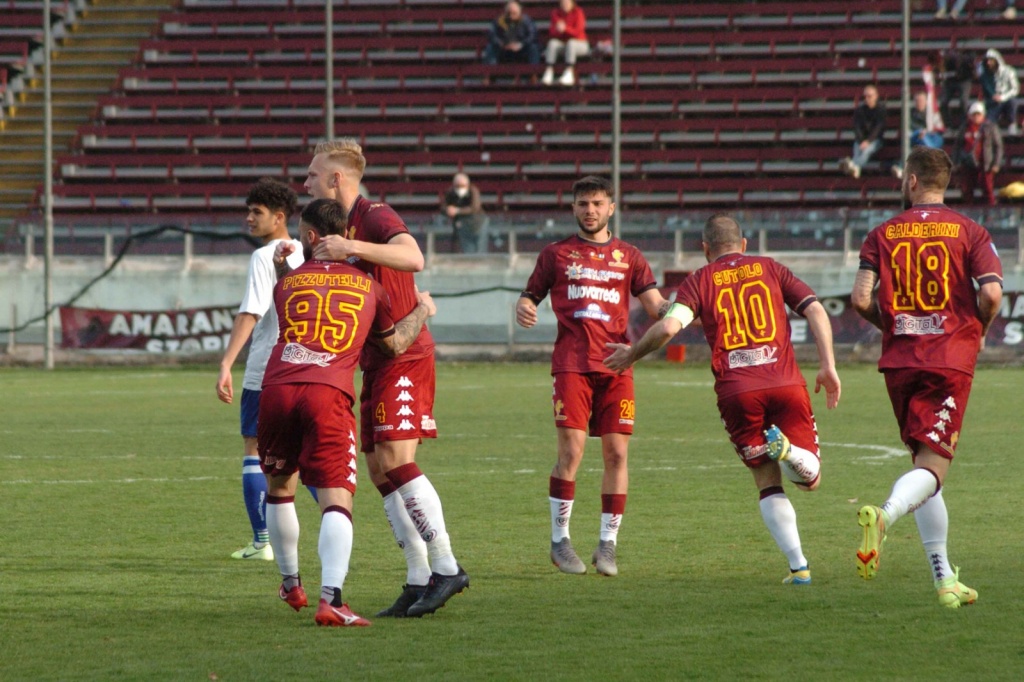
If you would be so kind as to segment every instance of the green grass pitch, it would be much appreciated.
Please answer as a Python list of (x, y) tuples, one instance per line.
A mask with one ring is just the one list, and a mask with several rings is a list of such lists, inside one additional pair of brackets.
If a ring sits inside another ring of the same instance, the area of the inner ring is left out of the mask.
[[(839, 409), (826, 413), (822, 396), (813, 396), (823, 453), (823, 483), (815, 494), (788, 487), (815, 582), (807, 588), (781, 585), (788, 568), (761, 521), (753, 480), (731, 451), (717, 415), (709, 370), (704, 364), (671, 365), (652, 360), (637, 369), (637, 426), (630, 453), (630, 494), (619, 540), (619, 577), (561, 575), (549, 564), (548, 476), (555, 458), (548, 367), (540, 364), (439, 364), (436, 412), (441, 438), (422, 445), (418, 461), (441, 495), (456, 555), (471, 575), (471, 588), (423, 620), (375, 620), (372, 627), (355, 630), (315, 628), (312, 609), (296, 614), (277, 600), (278, 575), (274, 563), (245, 564), (227, 557), (249, 539), (241, 495), (237, 407), (217, 402), (213, 367), (178, 369), (1, 370), (0, 375), (0, 513), (0, 680), (886, 680), (1020, 680), (1024, 673), (1021, 411), (1022, 369), (982, 368), (976, 378), (959, 451), (944, 492), (951, 517), (950, 552), (964, 582), (980, 591), (979, 603), (956, 612), (939, 608), (912, 517), (892, 527), (878, 578), (868, 583), (856, 577), (857, 507), (883, 501), (896, 477), (908, 468), (880, 375), (867, 365), (840, 367), (844, 391)], [(344, 597), (358, 614), (369, 616), (392, 602), (405, 579), (404, 562), (385, 521), (378, 495), (364, 478), (355, 503), (355, 545)], [(582, 556), (598, 542), (600, 445), (590, 440), (579, 479), (571, 535)], [(313, 501), (300, 489), (301, 563), (311, 597), (319, 586), (318, 518)]]

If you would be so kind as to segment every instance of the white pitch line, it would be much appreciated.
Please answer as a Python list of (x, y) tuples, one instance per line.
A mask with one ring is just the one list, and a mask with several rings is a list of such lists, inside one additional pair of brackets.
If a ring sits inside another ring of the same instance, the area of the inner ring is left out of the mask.
[(857, 460), (876, 462), (897, 458), (909, 456), (908, 451), (902, 447), (897, 447), (880, 445), (847, 443), (821, 443), (821, 447), (852, 448), (873, 451), (881, 453), (877, 455), (866, 455), (855, 458)]
[(179, 483), (208, 481), (229, 480), (222, 477), (204, 476), (206, 477), (192, 477), (179, 479), (169, 478), (132, 478), (105, 480), (80, 479), (76, 480), (39, 480), (21, 479), (5, 481), (5, 484), (61, 485), (111, 484), (159, 483)]

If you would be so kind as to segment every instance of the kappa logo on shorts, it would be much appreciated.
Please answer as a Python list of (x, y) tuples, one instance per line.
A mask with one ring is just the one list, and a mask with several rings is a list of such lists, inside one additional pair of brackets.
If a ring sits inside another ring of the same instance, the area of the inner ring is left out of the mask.
[(407, 419), (403, 419), (397, 428), (397, 430), (401, 431), (408, 430), (414, 430), (415, 428), (411, 422)]
[(408, 391), (403, 390), (397, 398), (398, 401), (409, 402), (413, 401), (413, 397), (411, 395)]
[(396, 413), (397, 416), (402, 416), (404, 417), (409, 416), (413, 416), (414, 413), (408, 405), (403, 405)]
[(406, 388), (415, 386), (414, 384), (407, 376), (403, 376), (396, 382), (395, 387), (401, 387)]
[(435, 420), (428, 415), (423, 415), (421, 419), (421, 424), (420, 429), (426, 431), (431, 431), (436, 430), (436, 424)]

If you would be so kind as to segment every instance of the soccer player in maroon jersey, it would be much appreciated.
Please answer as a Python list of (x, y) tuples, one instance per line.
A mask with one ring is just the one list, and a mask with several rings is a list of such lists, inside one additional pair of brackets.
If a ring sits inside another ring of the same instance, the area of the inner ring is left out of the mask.
[(267, 518), (270, 539), (283, 581), (278, 595), (297, 611), (308, 604), (299, 574), (298, 548), (299, 526), (293, 498), (300, 473), (304, 484), (315, 486), (322, 514), (319, 547), (322, 569), (321, 597), (315, 619), (320, 626), (366, 626), (370, 622), (353, 613), (340, 599), (352, 547), (351, 507), (356, 485), (356, 462), (353, 373), (372, 330), (372, 343), (388, 354), (396, 357), (412, 344), (427, 317), (435, 311), (429, 295), (424, 292), (412, 312), (395, 325), (387, 293), (369, 275), (349, 264), (311, 260), (313, 246), (327, 234), (340, 234), (347, 224), (344, 210), (333, 200), (316, 200), (303, 210), (299, 232), (307, 262), (283, 277), (274, 289), (274, 302), (281, 334), (271, 353), (263, 382), (258, 429), (260, 462), (268, 481)]
[[(399, 546), (407, 560), (407, 581), (394, 604), (378, 613), (378, 617), (417, 617), (435, 611), (470, 584), (468, 576), (455, 559), (437, 491), (415, 462), (416, 448), (423, 438), (437, 438), (433, 409), (435, 383), (434, 342), (425, 326), (409, 350), (398, 359), (389, 358), (371, 343), (365, 347), (359, 363), (363, 371), (363, 387), (360, 399), (360, 438), (371, 479), (383, 498), (385, 512)], [(397, 213), (387, 204), (371, 202), (359, 195), (359, 185), (366, 163), (360, 146), (354, 139), (346, 138), (317, 144), (304, 186), (311, 197), (332, 199), (341, 205), (349, 217), (345, 235), (328, 235), (314, 247), (314, 255), (321, 260), (348, 261), (378, 280), (390, 297), (396, 319), (404, 316), (418, 304), (413, 272), (421, 270), (424, 262), (418, 245)]]
[(630, 295), (637, 297), (650, 316), (657, 317), (664, 303), (648, 264), (638, 249), (612, 236), (607, 224), (615, 209), (612, 184), (606, 179), (588, 175), (573, 184), (573, 212), (579, 228), (577, 234), (543, 249), (515, 310), (517, 322), (528, 329), (537, 323), (537, 306), (548, 294), (557, 319), (557, 333), (552, 360), (554, 418), (557, 434), (557, 460), (548, 483), (552, 530), (551, 561), (563, 572), (581, 574), (587, 571), (570, 542), (569, 523), (575, 495), (575, 475), (582, 460), (587, 433), (601, 437), (604, 468), (601, 490), (602, 508), (599, 544), (592, 561), (600, 574), (617, 575), (616, 544), (628, 488), (627, 451), (635, 416), (632, 373), (618, 375), (601, 365), (606, 342), (626, 341)]
[(703, 248), (708, 264), (684, 279), (667, 314), (634, 345), (609, 344), (613, 351), (604, 362), (611, 370), (624, 371), (641, 358), (663, 346), (694, 319), (700, 319), (712, 356), (711, 362), (720, 414), (737, 454), (751, 471), (759, 493), (759, 505), (763, 521), (789, 563), (790, 573), (782, 582), (795, 585), (808, 585), (812, 579), (800, 540), (795, 511), (782, 486), (782, 475), (802, 489), (814, 490), (820, 482), (820, 456), (816, 426), (805, 381), (795, 360), (786, 306), (806, 318), (814, 337), (820, 361), (814, 392), (825, 387), (827, 408), (832, 409), (839, 403), (841, 387), (834, 363), (831, 327), (827, 314), (812, 290), (787, 268), (770, 258), (745, 254), (746, 242), (736, 221), (728, 215), (717, 214), (708, 219), (703, 229)]
[(908, 155), (901, 191), (911, 208), (872, 230), (863, 244), (852, 294), (852, 307), (882, 332), (882, 353), (879, 364), (900, 430), (900, 437), (912, 454), (914, 468), (898, 479), (883, 506), (862, 506), (857, 515), (864, 536), (857, 558), (858, 573), (866, 580), (877, 575), (880, 549), (888, 528), (912, 510), (932, 573), (940, 604), (953, 609), (976, 601), (978, 593), (958, 581), (958, 570), (950, 565), (947, 553), (948, 516), (941, 490), (957, 445), (971, 387), (976, 360), (987, 331), (998, 312), (1002, 295), (1002, 266), (986, 229), (943, 204), (953, 165), (944, 150), (918, 147)]

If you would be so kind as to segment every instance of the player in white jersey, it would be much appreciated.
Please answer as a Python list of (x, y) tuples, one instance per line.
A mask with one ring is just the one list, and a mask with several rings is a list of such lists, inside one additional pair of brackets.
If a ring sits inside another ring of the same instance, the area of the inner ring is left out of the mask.
[[(246, 291), (234, 321), (230, 339), (221, 362), (216, 388), (219, 400), (231, 404), (234, 398), (232, 365), (247, 341), (252, 337), (243, 379), (240, 418), (244, 450), (242, 473), (243, 496), (253, 533), (253, 541), (230, 556), (239, 559), (274, 560), (266, 523), (267, 482), (259, 464), (257, 448), (257, 421), (260, 395), (265, 368), (278, 336), (278, 322), (273, 303), (273, 291), (277, 278), (273, 260), (275, 247), (283, 240), (299, 243), (288, 236), (288, 220), (297, 208), (297, 194), (285, 184), (270, 178), (262, 178), (251, 188), (246, 201), (248, 212), (246, 220), (250, 234), (264, 243), (252, 253), (247, 276)], [(303, 263), (302, 248), (296, 248), (288, 258), (294, 268)]]

